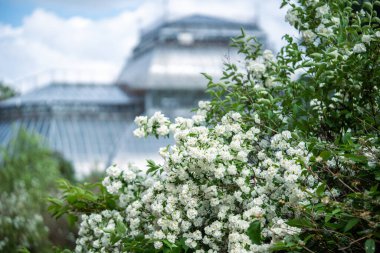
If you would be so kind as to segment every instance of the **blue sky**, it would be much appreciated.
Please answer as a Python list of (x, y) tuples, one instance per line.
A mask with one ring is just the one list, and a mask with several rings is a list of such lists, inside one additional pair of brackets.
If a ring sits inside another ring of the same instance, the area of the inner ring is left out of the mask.
[(294, 32), (284, 20), (286, 10), (279, 10), (281, 0), (271, 0), (267, 1), (257, 0), (0, 0), (0, 79), (21, 91), (28, 90), (60, 75), (71, 81), (89, 81), (107, 83), (111, 83), (117, 76), (134, 46), (137, 44), (141, 30), (151, 26), (165, 18), (173, 19), (188, 15), (197, 14), (210, 15), (242, 22), (256, 22), (266, 33), (273, 49), (279, 49), (283, 43), (281, 39), (284, 34)]
[(17, 3), (17, 1), (7, 0), (0, 0), (0, 22), (15, 25), (21, 25), (21, 20), (22, 22), (23, 17), (29, 14), (33, 11), (36, 6), (31, 2), (27, 2), (23, 4)]
[(14, 26), (20, 26), (24, 17), (30, 15), (36, 9), (42, 8), (42, 9), (59, 14), (62, 18), (69, 18), (73, 16), (80, 16), (96, 20), (114, 16), (127, 9), (131, 10), (135, 9), (140, 5), (142, 1), (134, 0), (127, 0), (123, 1), (117, 0), (106, 1), (90, 0), (80, 0), (76, 1), (70, 0), (28, 0), (0, 0), (0, 22), (10, 24)]

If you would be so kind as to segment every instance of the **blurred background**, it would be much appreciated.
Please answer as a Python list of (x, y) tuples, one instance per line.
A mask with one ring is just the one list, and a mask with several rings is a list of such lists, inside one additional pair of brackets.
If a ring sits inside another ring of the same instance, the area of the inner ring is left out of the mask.
[(55, 221), (46, 213), (46, 196), (57, 194), (56, 181), (60, 177), (73, 182), (100, 179), (106, 167), (116, 163), (121, 165), (132, 162), (144, 167), (147, 159), (159, 160), (158, 148), (172, 143), (168, 139), (158, 140), (151, 138), (139, 140), (132, 136), (134, 117), (144, 114), (150, 115), (156, 111), (161, 111), (170, 117), (188, 116), (199, 100), (208, 99), (205, 90), (207, 83), (201, 72), (205, 72), (217, 79), (222, 73), (223, 63), (240, 60), (235, 50), (229, 47), (230, 39), (241, 34), (240, 29), (244, 28), (247, 34), (256, 36), (265, 48), (277, 52), (283, 43), (282, 36), (287, 33), (294, 36), (294, 32), (284, 20), (286, 9), (280, 9), (281, 0), (111, 0), (0, 0), (0, 181), (0, 252), (13, 252), (23, 247), (33, 252), (50, 252), (51, 246), (67, 247), (73, 244), (75, 236), (75, 228), (70, 227), (67, 219)]
[(205, 93), (206, 81), (200, 73), (204, 72), (216, 78), (221, 75), (224, 62), (238, 60), (235, 51), (228, 47), (231, 38), (240, 34), (240, 27), (244, 28), (248, 34), (256, 36), (267, 48), (277, 52), (283, 43), (281, 38), (286, 33), (294, 33), (284, 19), (286, 10), (280, 8), (280, 0), (265, 1), (253, 0), (115, 0), (111, 1), (97, 0), (0, 0), (0, 74), (1, 88), (0, 117), (0, 145), (6, 146), (20, 127), (43, 136), (43, 142), (54, 150), (60, 153), (73, 164), (77, 175), (82, 176), (95, 169), (101, 170), (113, 163), (123, 163), (127, 162), (144, 163), (142, 158), (156, 158), (156, 149), (167, 141), (135, 140), (130, 133), (134, 127), (131, 123), (136, 115), (152, 113), (159, 110), (171, 117), (187, 116), (198, 100), (206, 98)]

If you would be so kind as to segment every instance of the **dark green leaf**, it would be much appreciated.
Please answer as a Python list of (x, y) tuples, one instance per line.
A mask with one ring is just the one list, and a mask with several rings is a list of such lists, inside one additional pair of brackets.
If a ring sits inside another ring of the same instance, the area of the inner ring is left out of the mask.
[(311, 228), (314, 227), (312, 222), (304, 218), (298, 218), (294, 219), (288, 220), (287, 224), (290, 226), (302, 228), (307, 227)]
[(375, 245), (375, 241), (372, 239), (367, 239), (365, 242), (365, 252), (368, 253), (375, 253), (376, 246)]
[(348, 232), (350, 230), (355, 226), (357, 225), (360, 220), (361, 219), (355, 218), (349, 220), (344, 228), (344, 232)]
[(261, 236), (261, 225), (260, 221), (255, 221), (251, 223), (246, 233), (247, 235), (251, 240), (254, 244), (261, 244), (262, 239)]
[(78, 221), (78, 217), (74, 215), (70, 214), (68, 214), (67, 217), (68, 222), (70, 225), (70, 226), (74, 227), (76, 222)]
[(323, 184), (319, 185), (316, 191), (316, 193), (320, 198), (324, 193), (326, 188), (326, 184), (325, 183), (321, 183)]

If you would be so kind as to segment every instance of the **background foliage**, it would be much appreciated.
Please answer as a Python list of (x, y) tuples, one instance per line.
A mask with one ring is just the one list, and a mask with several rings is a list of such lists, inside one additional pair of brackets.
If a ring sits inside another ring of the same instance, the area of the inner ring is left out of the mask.
[(34, 252), (52, 252), (52, 248), (53, 244), (66, 247), (72, 245), (73, 239), (72, 229), (69, 228), (67, 222), (63, 219), (57, 221), (48, 215), (46, 199), (51, 194), (56, 194), (56, 180), (62, 177), (72, 180), (74, 175), (72, 166), (58, 154), (51, 151), (44, 146), (40, 140), (39, 136), (28, 133), (24, 130), (20, 130), (7, 147), (2, 147), (0, 155), (0, 176), (1, 180), (0, 189), (0, 252), (15, 252), (24, 248)]
[(0, 101), (14, 96), (17, 94), (16, 91), (11, 88), (12, 87), (7, 86), (0, 81)]

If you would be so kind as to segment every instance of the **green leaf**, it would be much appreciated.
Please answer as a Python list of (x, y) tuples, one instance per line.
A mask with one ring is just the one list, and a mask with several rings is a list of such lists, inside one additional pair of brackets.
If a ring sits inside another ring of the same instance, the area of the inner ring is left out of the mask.
[(326, 187), (326, 184), (325, 183), (321, 183), (323, 184), (319, 185), (316, 191), (316, 194), (320, 197), (322, 196), (325, 191)]
[(338, 208), (334, 210), (333, 210), (332, 214), (334, 215), (339, 213), (343, 211), (342, 210)]
[(286, 250), (288, 248), (286, 244), (283, 242), (281, 241), (276, 243), (270, 248), (274, 251)]
[(68, 214), (67, 216), (67, 220), (70, 226), (74, 227), (76, 222), (78, 221), (78, 217), (72, 214)]
[(325, 225), (326, 227), (331, 228), (335, 230), (340, 229), (344, 227), (344, 222), (343, 224), (341, 223), (335, 224), (337, 223), (332, 223), (326, 222)]
[(366, 157), (362, 155), (346, 154), (344, 156), (352, 161), (359, 163), (367, 163), (367, 159)]
[(247, 235), (251, 240), (254, 244), (261, 244), (261, 239), (262, 241), (261, 234), (261, 225), (260, 221), (253, 221), (250, 225), (246, 233)]
[(171, 249), (173, 248), (177, 248), (179, 247), (175, 244), (170, 242), (166, 239), (162, 241), (163, 243)]
[(361, 219), (355, 218), (349, 220), (344, 228), (344, 232), (348, 232), (350, 230), (355, 226), (357, 225), (360, 220)]
[(154, 175), (160, 167), (161, 166), (159, 166), (152, 160), (147, 160), (148, 165), (146, 166), (148, 167), (147, 174), (152, 174)]
[(323, 158), (324, 161), (330, 160), (328, 159), (331, 158), (332, 154), (330, 151), (326, 150), (323, 151), (318, 155)]
[(18, 248), (17, 253), (30, 253), (30, 251), (26, 248), (24, 247), (19, 249)]
[(365, 243), (365, 252), (368, 253), (375, 253), (375, 247), (376, 249), (375, 242), (373, 239), (367, 239)]
[(177, 242), (175, 243), (180, 246), (184, 251), (185, 253), (188, 252), (189, 248), (186, 244), (185, 241), (185, 240), (186, 239), (182, 238)]
[(211, 82), (213, 78), (211, 77), (213, 76), (211, 76), (206, 73), (201, 73), (207, 80)]
[(319, 53), (312, 53), (310, 56), (317, 59), (322, 59), (323, 55)]
[(313, 223), (308, 220), (304, 218), (295, 218), (297, 219), (292, 219), (288, 220), (287, 224), (290, 226), (302, 228), (307, 227), (312, 228), (314, 227)]
[(127, 231), (126, 227), (124, 223), (120, 221), (117, 221), (116, 226), (116, 231), (118, 235), (122, 235), (125, 234), (126, 230)]
[(363, 8), (369, 10), (367, 11), (371, 11), (373, 7), (371, 3), (367, 2), (364, 2), (363, 4)]
[(380, 23), (380, 18), (376, 17), (373, 17), (372, 21), (375, 22)]
[(329, 222), (333, 216), (333, 214), (329, 213), (328, 212), (325, 216), (325, 223)]

